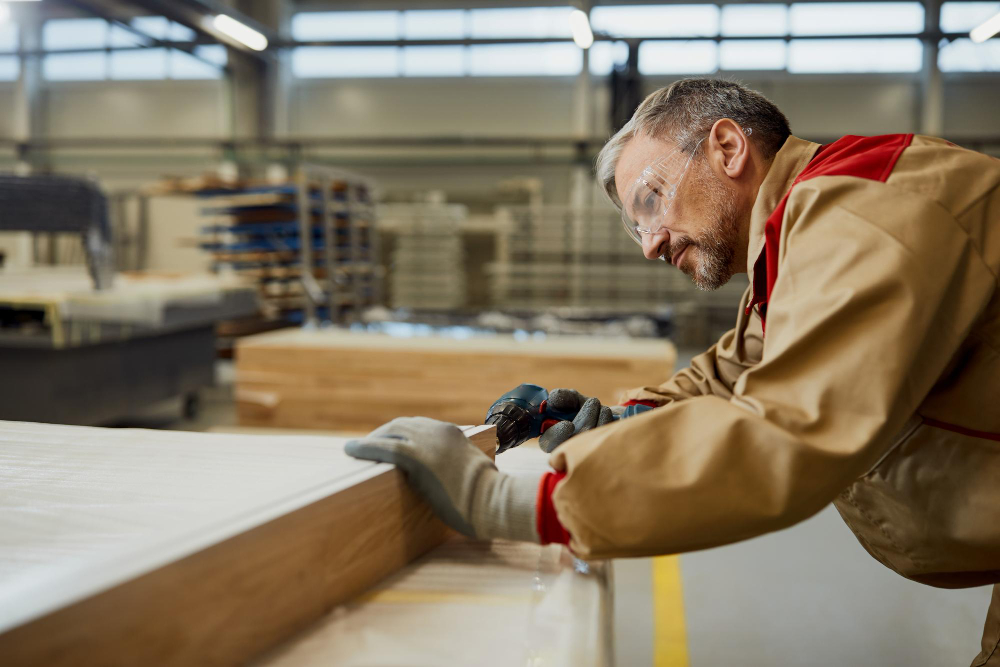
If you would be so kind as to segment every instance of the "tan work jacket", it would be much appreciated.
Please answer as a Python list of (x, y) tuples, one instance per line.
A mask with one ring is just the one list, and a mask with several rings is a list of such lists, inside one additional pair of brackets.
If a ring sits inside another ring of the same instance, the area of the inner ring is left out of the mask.
[[(735, 328), (663, 385), (635, 390), (627, 398), (653, 400), (664, 407), (572, 438), (551, 456), (551, 465), (568, 474), (552, 495), (559, 519), (572, 535), (571, 548), (584, 557), (642, 556), (705, 549), (781, 529), (810, 517), (832, 501), (868, 552), (888, 567), (917, 581), (950, 588), (1000, 581), (1000, 425), (1000, 187), (1000, 161), (932, 138), (917, 136), (901, 154), (885, 182), (847, 176), (822, 176), (796, 184), (788, 197), (781, 222), (777, 277), (766, 310), (766, 336), (758, 307), (750, 308), (752, 287), (744, 295)], [(752, 208), (748, 264), (754, 286), (753, 266), (764, 247), (764, 223), (816, 153), (819, 145), (790, 137), (773, 161)]]

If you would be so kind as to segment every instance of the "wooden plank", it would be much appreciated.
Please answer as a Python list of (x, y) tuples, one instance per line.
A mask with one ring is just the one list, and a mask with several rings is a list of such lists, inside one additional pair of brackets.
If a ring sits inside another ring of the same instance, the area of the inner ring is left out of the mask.
[(551, 337), (541, 340), (518, 341), (510, 337), (475, 338), (466, 340), (435, 338), (394, 338), (381, 335), (291, 330), (242, 339), (236, 350), (236, 400), (240, 425), (335, 430), (369, 430), (398, 415), (422, 415), (456, 423), (481, 423), (489, 406), (503, 393), (526, 381), (549, 388), (570, 387), (614, 405), (623, 391), (638, 386), (661, 383), (671, 375), (677, 352), (668, 341), (652, 340)]
[[(227, 665), (243, 662), (283, 640), (442, 541), (450, 534), (410, 489), (395, 467), (352, 459), (342, 452), (343, 439), (317, 436), (248, 436), (103, 429), (0, 422), (0, 593), (0, 653), (4, 665)], [(491, 428), (480, 427), (467, 431), (476, 445), (492, 454), (496, 442)]]

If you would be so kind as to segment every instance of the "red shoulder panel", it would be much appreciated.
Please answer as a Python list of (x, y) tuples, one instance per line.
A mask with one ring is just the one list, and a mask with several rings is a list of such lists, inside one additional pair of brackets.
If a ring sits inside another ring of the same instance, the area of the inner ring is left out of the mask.
[(778, 274), (778, 250), (783, 217), (788, 197), (797, 184), (816, 177), (829, 175), (850, 176), (883, 182), (888, 178), (903, 151), (910, 145), (914, 134), (895, 134), (870, 137), (848, 135), (830, 144), (822, 146), (807, 166), (799, 175), (765, 223), (765, 245), (754, 265), (753, 297), (746, 311), (759, 305), (763, 325), (766, 321), (766, 308)]

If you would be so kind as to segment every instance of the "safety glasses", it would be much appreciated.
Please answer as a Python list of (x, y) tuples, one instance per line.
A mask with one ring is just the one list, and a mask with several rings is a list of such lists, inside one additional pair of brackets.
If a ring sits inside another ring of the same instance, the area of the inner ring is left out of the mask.
[(703, 140), (699, 140), (690, 152), (685, 152), (678, 148), (645, 168), (636, 180), (627, 190), (621, 208), (622, 220), (626, 230), (636, 243), (642, 245), (642, 235), (654, 234), (662, 228), (667, 213), (675, 200), (679, 188), (684, 179)]

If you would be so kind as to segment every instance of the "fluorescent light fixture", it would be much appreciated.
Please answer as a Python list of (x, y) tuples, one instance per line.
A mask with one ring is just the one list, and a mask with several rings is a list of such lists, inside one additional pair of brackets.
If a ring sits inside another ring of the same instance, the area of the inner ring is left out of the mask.
[(573, 39), (576, 45), (582, 49), (587, 49), (591, 47), (594, 41), (594, 38), (588, 15), (582, 10), (576, 9), (570, 14), (569, 18)]
[(999, 33), (1000, 33), (1000, 13), (997, 14), (972, 30), (969, 34), (972, 41), (976, 43), (981, 43), (986, 41)]
[(268, 41), (265, 35), (239, 21), (225, 14), (221, 14), (214, 17), (212, 21), (213, 27), (221, 33), (235, 40), (249, 48), (258, 51), (262, 51), (266, 49), (268, 45)]

